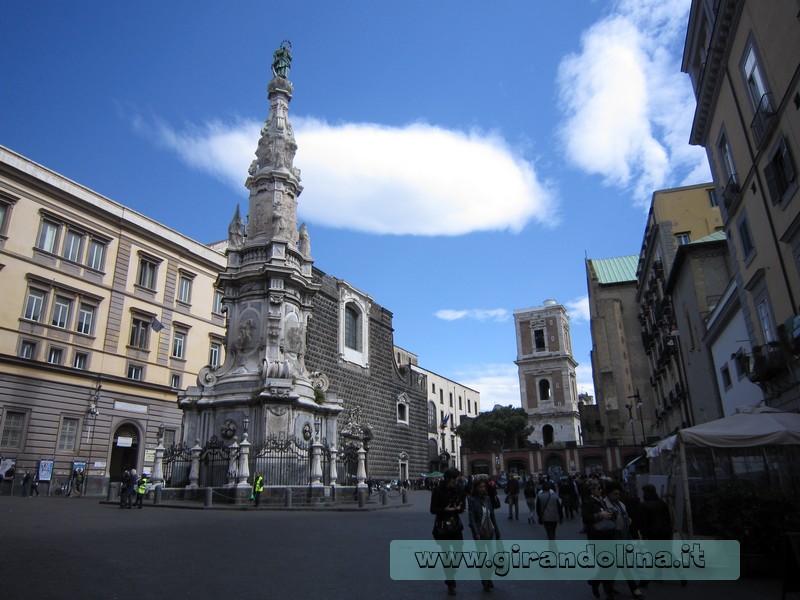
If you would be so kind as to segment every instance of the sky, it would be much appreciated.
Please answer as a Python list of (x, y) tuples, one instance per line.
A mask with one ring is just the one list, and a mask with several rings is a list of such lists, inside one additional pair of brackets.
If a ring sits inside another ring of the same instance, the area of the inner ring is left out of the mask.
[(289, 114), (299, 147), (293, 164), (302, 170), (298, 218), (307, 224), (316, 267), (355, 286), (393, 313), (395, 344), (419, 356), (419, 366), (480, 391), (482, 411), (498, 404), (520, 406), (513, 312), (554, 299), (568, 309), (579, 390), (593, 394), (586, 260), (638, 254), (653, 191), (711, 181), (704, 150), (687, 144), (695, 105), (688, 76), (679, 72), (690, 0), (546, 1), (416, 0), (172, 2), (141, 1), (134, 6), (90, 0), (77, 3), (46, 0), (38, 2), (5, 1), (0, 26), (0, 145), (205, 244), (224, 239), (237, 203), (246, 214), (249, 193), (243, 186), (268, 109), (266, 93), (273, 53), (285, 39), (291, 41), (293, 97)]

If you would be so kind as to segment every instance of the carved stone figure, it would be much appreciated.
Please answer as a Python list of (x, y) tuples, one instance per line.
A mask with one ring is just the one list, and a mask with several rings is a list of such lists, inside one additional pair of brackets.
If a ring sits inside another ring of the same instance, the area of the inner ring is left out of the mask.
[(278, 50), (275, 51), (273, 57), (272, 70), (275, 77), (279, 77), (284, 79), (288, 79), (291, 62), (292, 58), (290, 52), (291, 48), (291, 44), (288, 40), (284, 40)]
[(244, 237), (243, 233), (244, 225), (240, 215), (239, 205), (237, 204), (233, 218), (228, 227), (229, 239), (228, 237), (229, 246), (237, 248), (242, 246), (244, 241)]
[(298, 249), (301, 254), (302, 255), (307, 258), (311, 256), (310, 240), (307, 228), (305, 223), (302, 223), (300, 228), (299, 235), (299, 242)]

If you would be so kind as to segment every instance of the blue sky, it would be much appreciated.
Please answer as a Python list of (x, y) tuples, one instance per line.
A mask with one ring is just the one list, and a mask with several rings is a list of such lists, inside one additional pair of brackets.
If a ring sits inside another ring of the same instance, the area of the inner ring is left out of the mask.
[(0, 144), (204, 243), (223, 239), (237, 202), (246, 213), (247, 191), (243, 185), (268, 108), (266, 92), (273, 52), (285, 38), (292, 42), (294, 98), (289, 109), (299, 147), (295, 160), (305, 188), (299, 199), (299, 220), (307, 222), (316, 266), (366, 292), (394, 314), (395, 343), (419, 355), (421, 366), (481, 391), (483, 410), (497, 403), (519, 405), (513, 311), (555, 299), (569, 309), (580, 390), (592, 392), (585, 260), (638, 253), (651, 195), (654, 190), (709, 181), (704, 151), (687, 144), (695, 104), (687, 76), (679, 72), (690, 0), (622, 0), (615, 2), (454, 1), (318, 1), (138, 2), (134, 6), (103, 2), (11, 2), (4, 5), (0, 28), (4, 48), (0, 56)]

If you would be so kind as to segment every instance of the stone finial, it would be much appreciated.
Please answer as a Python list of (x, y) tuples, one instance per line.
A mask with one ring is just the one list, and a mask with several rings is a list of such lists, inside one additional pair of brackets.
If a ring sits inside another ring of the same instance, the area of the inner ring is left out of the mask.
[(237, 248), (242, 246), (244, 242), (244, 225), (240, 215), (240, 209), (238, 204), (237, 204), (234, 215), (228, 227), (228, 242), (230, 247), (235, 247)]

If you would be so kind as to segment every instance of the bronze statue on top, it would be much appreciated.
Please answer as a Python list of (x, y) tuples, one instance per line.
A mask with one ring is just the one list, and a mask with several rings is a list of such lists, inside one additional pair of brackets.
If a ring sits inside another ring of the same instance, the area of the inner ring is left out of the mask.
[(291, 62), (292, 58), (290, 52), (291, 48), (291, 44), (289, 40), (284, 40), (281, 44), (278, 50), (275, 51), (273, 57), (272, 70), (275, 77), (279, 77), (284, 79), (288, 79)]

